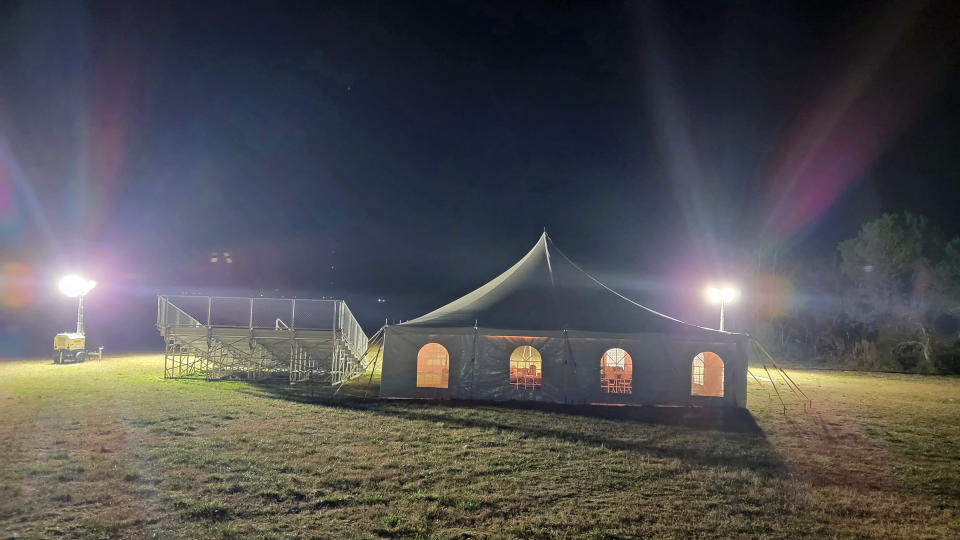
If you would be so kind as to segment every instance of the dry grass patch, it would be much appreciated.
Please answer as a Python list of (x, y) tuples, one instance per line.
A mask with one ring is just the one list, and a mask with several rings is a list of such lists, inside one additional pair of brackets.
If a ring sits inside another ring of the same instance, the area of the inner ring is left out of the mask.
[(625, 538), (634, 537), (959, 536), (960, 506), (960, 382), (957, 378), (795, 371), (790, 373), (814, 400), (814, 410), (781, 414), (765, 392), (752, 385), (749, 414), (708, 422), (688, 411), (637, 412), (624, 419), (511, 407), (361, 400), (368, 377), (346, 385), (334, 399), (331, 389), (161, 379), (162, 358), (149, 354), (60, 367), (43, 360), (0, 363), (0, 536), (139, 537), (412, 537)]

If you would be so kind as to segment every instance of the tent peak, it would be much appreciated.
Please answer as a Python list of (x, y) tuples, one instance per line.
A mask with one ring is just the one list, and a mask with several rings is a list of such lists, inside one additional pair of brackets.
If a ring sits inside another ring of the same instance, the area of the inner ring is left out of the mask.
[(563, 329), (628, 333), (657, 331), (676, 332), (707, 332), (716, 336), (716, 331), (692, 325), (644, 306), (612, 289), (582, 269), (561, 251), (544, 230), (537, 242), (519, 261), (496, 277), (472, 292), (429, 313), (405, 323), (406, 326), (477, 327), (482, 320), (486, 328), (510, 328), (528, 330), (558, 330)]

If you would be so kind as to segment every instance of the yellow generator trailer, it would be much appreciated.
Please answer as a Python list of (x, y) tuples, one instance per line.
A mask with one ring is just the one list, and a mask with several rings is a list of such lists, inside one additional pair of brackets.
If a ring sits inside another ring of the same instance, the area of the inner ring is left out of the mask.
[(85, 345), (85, 335), (78, 332), (76, 333), (61, 333), (56, 335), (54, 339), (54, 345), (53, 360), (55, 364), (60, 364), (78, 362), (84, 362), (87, 355)]

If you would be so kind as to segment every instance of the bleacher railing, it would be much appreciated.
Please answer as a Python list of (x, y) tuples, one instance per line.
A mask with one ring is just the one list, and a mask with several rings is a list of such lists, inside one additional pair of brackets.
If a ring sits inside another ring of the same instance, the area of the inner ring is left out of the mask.
[(325, 330), (338, 332), (340, 338), (358, 358), (366, 351), (368, 338), (343, 300), (286, 299), (209, 296), (159, 295), (157, 310), (157, 327), (161, 330), (168, 328), (189, 327), (245, 328), (251, 330), (289, 331), (306, 330)]

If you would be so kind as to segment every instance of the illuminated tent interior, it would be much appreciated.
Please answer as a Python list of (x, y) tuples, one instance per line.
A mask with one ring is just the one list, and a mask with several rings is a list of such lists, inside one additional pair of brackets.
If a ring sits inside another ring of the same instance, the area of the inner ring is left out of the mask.
[(381, 393), (384, 397), (480, 400), (523, 400), (578, 404), (595, 403), (685, 405), (740, 407), (745, 406), (747, 366), (746, 335), (702, 328), (656, 312), (624, 297), (592, 277), (559, 251), (545, 232), (531, 250), (511, 268), (471, 293), (418, 318), (385, 328)]

